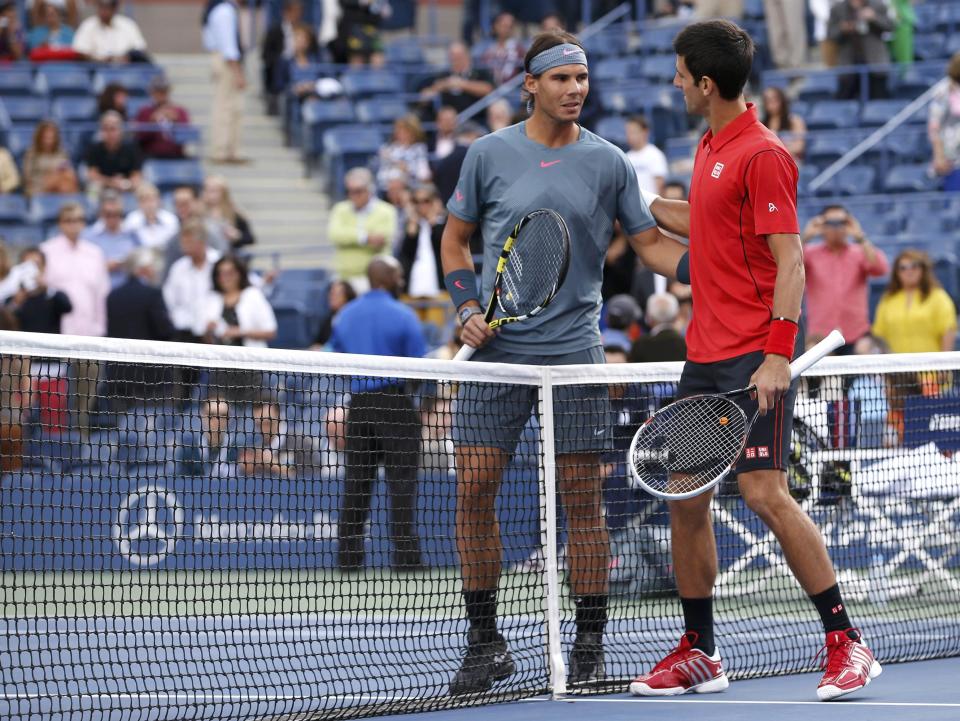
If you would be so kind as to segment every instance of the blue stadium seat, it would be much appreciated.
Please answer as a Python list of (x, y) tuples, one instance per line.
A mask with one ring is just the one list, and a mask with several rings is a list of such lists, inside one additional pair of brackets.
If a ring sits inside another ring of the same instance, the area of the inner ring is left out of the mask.
[(378, 97), (374, 99), (358, 101), (355, 108), (358, 121), (365, 123), (391, 123), (398, 118), (407, 114), (411, 111), (404, 97)]
[(868, 213), (856, 213), (857, 218), (866, 235), (870, 238), (882, 236), (894, 235), (900, 231), (902, 224), (902, 219), (897, 216), (886, 216)]
[(149, 84), (152, 78), (163, 73), (163, 69), (157, 66), (142, 64), (131, 64), (131, 65), (108, 67), (100, 67), (95, 71), (93, 79), (93, 87), (95, 92), (100, 93), (107, 84), (118, 84), (126, 88), (130, 96), (145, 96), (148, 91)]
[(78, 122), (96, 122), (98, 115), (98, 102), (96, 97), (61, 97), (53, 101), (51, 109), (53, 118), (63, 127)]
[(858, 125), (860, 110), (859, 102), (855, 100), (821, 100), (814, 104), (805, 120), (809, 129), (826, 128), (853, 128)]
[(0, 118), (8, 119), (10, 123), (17, 124), (34, 124), (47, 117), (49, 113), (49, 103), (47, 99), (35, 97), (14, 97), (0, 98)]
[(954, 2), (942, 2), (940, 5), (941, 9), (939, 14), (937, 27), (941, 29), (955, 33), (960, 29), (960, 5)]
[(9, 224), (20, 224), (28, 221), (28, 209), (26, 200), (22, 195), (4, 194), (0, 194), (0, 223)]
[(833, 162), (840, 157), (856, 144), (848, 133), (814, 132), (807, 136), (804, 156), (806, 160), (823, 165)]
[(692, 161), (699, 141), (697, 138), (688, 136), (668, 137), (663, 145), (663, 149), (670, 163), (678, 161)]
[(951, 57), (958, 52), (960, 52), (960, 24), (958, 24), (958, 31), (955, 32), (947, 37), (945, 48), (945, 56)]
[(85, 195), (79, 194), (38, 194), (31, 199), (30, 210), (30, 216), (33, 222), (43, 224), (56, 223), (58, 214), (62, 205), (68, 202), (77, 202), (87, 209), (87, 216), (90, 217), (90, 209)]
[[(883, 125), (906, 107), (910, 102), (905, 99), (883, 99), (865, 102), (860, 117), (860, 124), (864, 126), (879, 126)], [(919, 113), (913, 115), (910, 120), (919, 117)]]
[(626, 128), (625, 118), (618, 116), (608, 116), (599, 119), (596, 124), (595, 131), (598, 135), (623, 149), (627, 149)]
[(854, 165), (843, 168), (816, 191), (817, 196), (833, 195), (856, 196), (871, 192), (876, 178), (876, 170), (871, 166)]
[(619, 26), (614, 26), (588, 38), (583, 43), (588, 55), (592, 57), (606, 57), (624, 55), (629, 49), (629, 33)]
[(306, 308), (298, 304), (286, 304), (273, 306), (278, 326), (276, 338), (269, 345), (274, 348), (303, 349), (308, 347), (313, 342), (314, 338), (310, 331), (307, 315)]
[(934, 31), (938, 25), (940, 12), (939, 4), (932, 2), (920, 2), (913, 7), (916, 18), (915, 30), (918, 40), (921, 34)]
[(200, 161), (195, 159), (179, 159), (177, 160), (149, 160), (144, 164), (143, 171), (144, 177), (158, 187), (161, 192), (169, 191), (181, 186), (188, 186), (198, 188), (203, 185), (204, 173)]
[(34, 82), (32, 70), (28, 67), (18, 67), (5, 67), (0, 74), (0, 97), (27, 96), (33, 95), (34, 91)]
[(907, 217), (902, 233), (903, 237), (922, 237), (932, 235), (948, 235), (953, 233), (957, 225), (956, 215), (948, 211), (942, 214), (927, 212), (929, 213), (914, 213)]
[(867, 151), (867, 155), (877, 155), (882, 156), (890, 160), (892, 164), (919, 163), (929, 159), (931, 154), (927, 132), (925, 128), (914, 127), (900, 129), (883, 137), (874, 147)]
[(277, 284), (320, 284), (325, 285), (329, 283), (331, 279), (331, 271), (326, 268), (292, 268), (283, 270), (277, 280)]
[[(888, 280), (885, 278), (872, 278), (868, 280), (868, 297), (869, 317), (874, 319), (877, 306), (885, 291)], [(893, 258), (888, 259), (892, 262)]]
[(35, 224), (23, 224), (19, 225), (4, 225), (0, 230), (0, 238), (9, 247), (21, 248), (37, 245), (45, 240), (41, 225)]
[(384, 133), (377, 128), (360, 126), (339, 126), (327, 130), (323, 136), (324, 153), (331, 163), (331, 176), (333, 180), (333, 191), (339, 199), (343, 194), (343, 176), (350, 168), (368, 165), (371, 159), (376, 156), (385, 139)]
[(318, 98), (312, 98), (304, 102), (301, 111), (303, 129), (301, 147), (308, 162), (313, 158), (320, 156), (323, 151), (323, 137), (328, 129), (338, 126), (344, 126), (356, 121), (356, 113), (354, 105), (351, 101), (345, 99), (331, 100), (322, 100)]
[(612, 57), (599, 59), (590, 69), (591, 81), (629, 81), (637, 79), (641, 71), (641, 63), (635, 58)]
[(402, 38), (391, 42), (386, 46), (385, 51), (386, 61), (389, 66), (399, 65), (417, 65), (425, 63), (425, 58), (419, 39), (415, 38)]
[(39, 92), (54, 98), (65, 96), (88, 96), (92, 94), (91, 81), (91, 71), (85, 66), (79, 63), (66, 65), (42, 65), (37, 69), (36, 87)]
[(661, 54), (674, 55), (673, 46), (673, 42), (677, 34), (685, 25), (681, 23), (673, 24), (649, 28), (644, 30), (641, 35), (639, 49), (643, 54)]
[(928, 88), (941, 79), (943, 75), (943, 69), (938, 63), (936, 68), (921, 64), (915, 64), (902, 70), (901, 75), (891, 77), (892, 90), (895, 97), (900, 98), (913, 99), (925, 92)]
[(946, 292), (951, 296), (955, 303), (960, 302), (960, 270), (955, 254), (948, 252), (939, 252), (934, 259), (934, 273)]
[[(799, 166), (798, 183), (798, 194), (801, 196), (810, 195), (809, 184), (819, 173), (820, 169), (816, 166), (806, 162)], [(815, 215), (817, 211), (811, 211), (810, 216)]]
[(915, 58), (920, 61), (936, 60), (944, 57), (946, 53), (946, 44), (947, 40), (946, 35), (942, 32), (933, 32), (915, 36), (914, 49)]
[(403, 80), (398, 74), (384, 70), (372, 69), (362, 69), (360, 70), (349, 70), (341, 76), (340, 80), (346, 94), (352, 97), (366, 97), (378, 95), (395, 94), (399, 88), (404, 88)]
[(749, 19), (760, 20), (764, 19), (765, 15), (763, 0), (745, 0), (744, 5), (744, 17)]
[(809, 101), (828, 99), (835, 97), (838, 89), (838, 82), (835, 74), (813, 72), (806, 74), (804, 82), (798, 92), (798, 98), (802, 100)]
[(672, 81), (676, 73), (676, 61), (674, 56), (666, 56), (656, 55), (646, 58), (643, 62), (642, 71), (643, 77), (655, 82), (666, 83)]
[(897, 165), (890, 169), (883, 181), (883, 190), (887, 192), (919, 192), (936, 190), (940, 184), (940, 179), (930, 175), (928, 164), (924, 163)]

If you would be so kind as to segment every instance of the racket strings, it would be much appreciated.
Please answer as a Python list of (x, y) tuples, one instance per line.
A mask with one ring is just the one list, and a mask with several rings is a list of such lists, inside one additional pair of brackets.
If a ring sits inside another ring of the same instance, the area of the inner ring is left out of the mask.
[(535, 213), (522, 227), (503, 273), (501, 290), (497, 298), (502, 311), (509, 316), (524, 316), (535, 310), (551, 297), (561, 281), (567, 257), (566, 230), (560, 220), (550, 213)]
[(632, 458), (634, 469), (640, 479), (652, 487), (674, 495), (690, 492), (712, 483), (723, 474), (740, 453), (747, 430), (746, 418), (739, 406), (726, 398), (711, 396), (697, 396), (679, 401), (664, 408), (641, 428), (635, 444)]

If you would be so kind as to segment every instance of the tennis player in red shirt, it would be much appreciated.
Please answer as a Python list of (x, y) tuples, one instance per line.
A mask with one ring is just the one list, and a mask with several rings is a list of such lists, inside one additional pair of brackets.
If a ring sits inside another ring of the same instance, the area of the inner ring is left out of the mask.
[[(747, 32), (727, 20), (712, 20), (687, 26), (675, 39), (676, 67), (674, 85), (682, 90), (688, 112), (704, 117), (710, 125), (697, 150), (688, 203), (646, 196), (659, 226), (690, 237), (688, 260), (694, 311), (687, 337), (687, 360), (680, 381), (678, 396), (722, 392), (755, 384), (760, 415), (734, 468), (742, 497), (777, 537), (790, 568), (820, 614), (826, 634), (826, 671), (817, 690), (820, 700), (830, 700), (862, 688), (882, 670), (851, 623), (820, 531), (788, 493), (786, 472), (796, 384), (791, 384), (789, 363), (801, 344), (798, 324), (804, 287), (804, 264), (796, 208), (798, 168), (777, 136), (758, 121), (756, 108), (745, 101), (743, 90), (751, 69), (754, 45)], [(710, 515), (711, 493), (670, 504), (674, 565), (686, 629), (678, 646), (650, 671), (634, 680), (629, 689), (635, 695), (656, 696), (723, 691), (729, 685), (714, 641), (712, 596), (717, 570), (716, 544)], [(684, 260), (677, 273), (685, 281)]]

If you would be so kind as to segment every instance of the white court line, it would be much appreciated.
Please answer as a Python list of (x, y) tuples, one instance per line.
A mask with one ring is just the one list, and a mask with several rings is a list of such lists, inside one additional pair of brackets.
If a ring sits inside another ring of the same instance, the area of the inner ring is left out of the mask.
[(204, 702), (271, 702), (284, 701), (325, 702), (329, 700), (338, 701), (381, 701), (388, 702), (410, 700), (422, 698), (418, 696), (351, 694), (337, 695), (307, 696), (292, 694), (251, 694), (210, 692), (206, 693), (172, 693), (154, 692), (132, 693), (100, 693), (68, 694), (62, 695), (35, 693), (0, 693), (0, 700), (27, 700), (61, 698), (68, 697), (72, 699), (164, 701), (181, 701), (189, 703)]
[[(570, 702), (603, 703), (635, 703), (639, 704), (662, 703), (705, 704), (748, 705), (805, 705), (843, 709), (849, 709), (851, 705), (857, 706), (884, 707), (920, 707), (943, 708), (960, 708), (960, 703), (899, 702), (878, 702), (853, 700), (837, 704), (827, 703), (820, 701), (746, 700), (719, 699), (715, 700), (680, 698), (653, 698), (649, 697), (624, 699), (625, 698), (606, 699), (566, 697), (562, 701)], [(520, 699), (524, 702), (540, 700), (541, 699)]]

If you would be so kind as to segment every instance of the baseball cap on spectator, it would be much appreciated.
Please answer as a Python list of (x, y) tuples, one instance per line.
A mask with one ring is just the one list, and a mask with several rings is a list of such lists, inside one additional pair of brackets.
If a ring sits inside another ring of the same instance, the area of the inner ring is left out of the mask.
[(609, 328), (602, 332), (602, 346), (604, 350), (618, 350), (623, 352), (629, 354), (632, 346), (631, 342), (627, 335), (621, 330)]
[(606, 304), (606, 312), (607, 326), (612, 329), (623, 330), (628, 329), (632, 324), (641, 320), (643, 315), (638, 302), (629, 294), (619, 294), (609, 298)]

